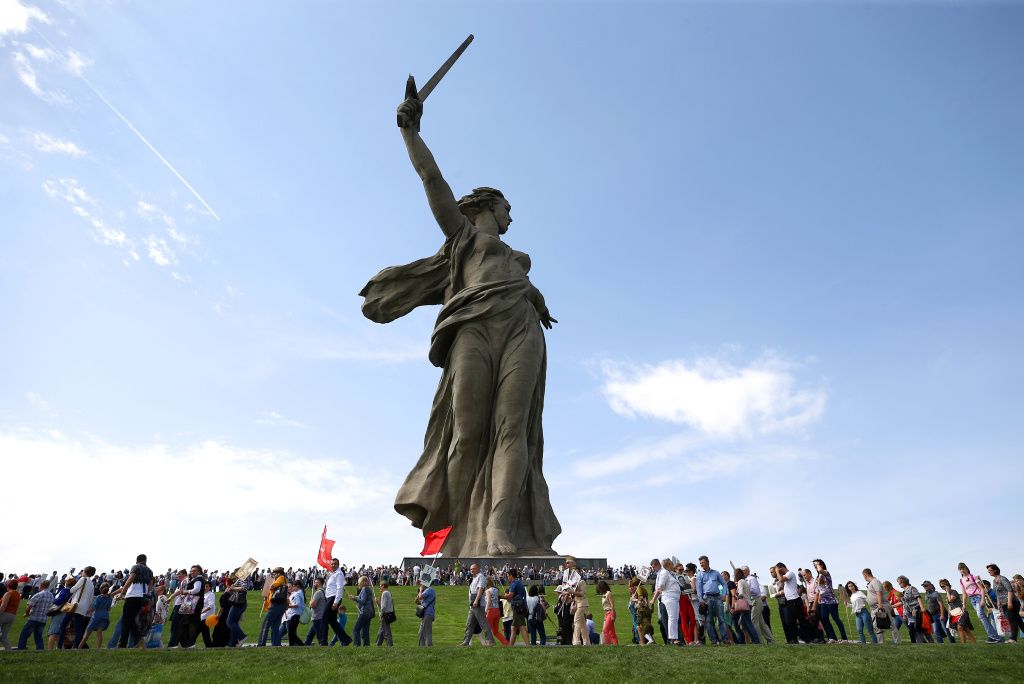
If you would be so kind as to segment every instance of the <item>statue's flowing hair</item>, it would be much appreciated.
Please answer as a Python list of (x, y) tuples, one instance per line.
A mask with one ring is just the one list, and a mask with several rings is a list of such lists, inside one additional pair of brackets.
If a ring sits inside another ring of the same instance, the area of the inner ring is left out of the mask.
[(459, 209), (467, 218), (471, 218), (483, 210), (491, 209), (500, 201), (504, 201), (505, 197), (501, 191), (490, 187), (477, 187), (469, 194), (464, 196), (458, 200), (458, 205)]

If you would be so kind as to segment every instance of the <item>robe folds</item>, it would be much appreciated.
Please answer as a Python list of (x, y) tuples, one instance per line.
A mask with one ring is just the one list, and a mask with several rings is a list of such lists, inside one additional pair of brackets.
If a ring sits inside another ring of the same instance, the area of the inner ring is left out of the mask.
[[(429, 360), (442, 369), (425, 436), (423, 452), (398, 493), (394, 508), (425, 533), (453, 526), (443, 550), (447, 557), (487, 557), (487, 527), (496, 509), (512, 513), (503, 530), (517, 549), (516, 555), (553, 555), (552, 542), (561, 530), (550, 503), (548, 488), (542, 472), (543, 456), (542, 414), (545, 388), (546, 350), (539, 316), (528, 295), (532, 286), (526, 276), (465, 287), (465, 270), (478, 263), (482, 237), (467, 219), (434, 256), (383, 270), (362, 289), (364, 315), (371, 320), (385, 324), (423, 305), (442, 304), (432, 333)], [(515, 469), (514, 500), (496, 501), (492, 478), (495, 459), (526, 459)], [(528, 257), (509, 251), (517, 259), (528, 270)]]

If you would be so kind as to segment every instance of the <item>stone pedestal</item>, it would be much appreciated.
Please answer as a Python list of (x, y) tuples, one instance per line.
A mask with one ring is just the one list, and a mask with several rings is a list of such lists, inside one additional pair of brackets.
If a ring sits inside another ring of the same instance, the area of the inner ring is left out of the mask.
[[(451, 569), (458, 560), (463, 569), (468, 569), (471, 564), (476, 563), (485, 571), (489, 567), (500, 568), (507, 565), (517, 568), (528, 566), (535, 568), (556, 568), (565, 564), (565, 554), (555, 556), (521, 556), (499, 557), (470, 557), (448, 558), (443, 556), (438, 558), (434, 561), (432, 557), (404, 557), (399, 568), (404, 569), (431, 564), (438, 568)], [(604, 569), (608, 567), (606, 558), (588, 558), (574, 557), (578, 568), (582, 570), (593, 569)]]

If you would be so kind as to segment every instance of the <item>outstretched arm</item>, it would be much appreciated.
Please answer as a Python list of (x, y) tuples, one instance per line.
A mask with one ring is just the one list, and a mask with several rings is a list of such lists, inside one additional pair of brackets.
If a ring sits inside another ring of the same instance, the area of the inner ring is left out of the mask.
[(422, 139), (419, 133), (419, 124), (422, 113), (422, 103), (415, 96), (408, 97), (398, 108), (398, 123), (412, 164), (422, 181), (430, 207), (439, 226), (447, 237), (454, 235), (463, 224), (464, 218), (459, 209), (452, 190), (444, 179), (431, 152)]

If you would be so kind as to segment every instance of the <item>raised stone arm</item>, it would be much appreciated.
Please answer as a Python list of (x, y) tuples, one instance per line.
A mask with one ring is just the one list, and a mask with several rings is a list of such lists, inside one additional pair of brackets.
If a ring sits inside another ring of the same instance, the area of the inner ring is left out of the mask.
[(410, 97), (407, 91), (407, 97), (398, 108), (397, 119), (412, 164), (423, 183), (429, 205), (438, 224), (447, 238), (454, 235), (463, 224), (463, 216), (459, 210), (454, 194), (442, 175), (431, 152), (422, 139), (419, 133), (419, 125), (423, 107), (422, 102), (416, 97), (414, 88)]

